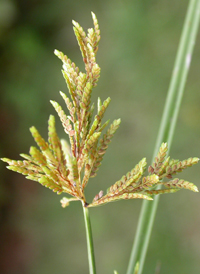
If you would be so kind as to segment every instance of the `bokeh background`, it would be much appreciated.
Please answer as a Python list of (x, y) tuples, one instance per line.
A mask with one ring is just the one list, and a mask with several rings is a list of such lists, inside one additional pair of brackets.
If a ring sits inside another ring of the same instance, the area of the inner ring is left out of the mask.
[[(72, 19), (76, 20), (86, 29), (92, 26), (91, 11), (95, 12), (98, 18), (102, 37), (97, 58), (102, 70), (99, 83), (92, 97), (94, 102), (99, 95), (103, 100), (110, 96), (112, 100), (105, 116), (109, 119), (122, 118), (122, 123), (109, 148), (96, 178), (92, 179), (87, 188), (87, 196), (89, 201), (102, 189), (106, 189), (134, 166), (144, 155), (150, 163), (154, 147), (184, 19), (186, 12), (188, 1), (148, 0), (94, 0), (76, 1), (62, 0), (0, 0), (0, 156), (19, 160), (19, 153), (28, 153), (30, 145), (35, 145), (28, 128), (34, 124), (42, 135), (47, 139), (47, 121), (50, 114), (56, 114), (48, 100), (56, 100), (64, 107), (62, 99), (58, 91), (68, 92), (60, 71), (61, 63), (53, 53), (55, 48), (63, 51), (83, 70), (83, 64), (80, 52), (72, 28)], [(84, 224), (81, 203), (72, 203), (67, 209), (62, 209), (59, 202), (62, 196), (58, 196), (35, 182), (28, 181), (21, 175), (7, 170), (1, 161), (0, 171), (0, 270), (2, 274), (88, 273), (88, 267)], [(200, 195), (187, 191), (181, 191), (175, 194), (165, 195), (161, 197), (144, 269), (145, 274), (153, 273), (166, 274), (170, 273), (193, 274), (200, 273)], [(112, 273), (115, 268), (120, 274), (125, 273), (135, 232), (142, 201), (133, 200), (114, 203), (90, 210), (93, 231), (97, 269), (97, 273)], [(183, 159), (193, 156), (200, 157), (200, 79), (199, 75), (200, 65), (200, 35), (198, 37), (171, 151), (171, 157)], [(198, 165), (183, 172), (182, 177), (199, 185), (200, 169)], [(57, 117), (57, 129), (61, 138), (66, 137)]]

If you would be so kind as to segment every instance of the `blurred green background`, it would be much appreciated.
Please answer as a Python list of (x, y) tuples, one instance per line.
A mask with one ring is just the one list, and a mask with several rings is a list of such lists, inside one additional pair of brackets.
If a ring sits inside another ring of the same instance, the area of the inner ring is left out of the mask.
[[(86, 29), (92, 26), (91, 11), (96, 13), (100, 26), (102, 37), (97, 58), (102, 70), (99, 83), (93, 94), (94, 102), (99, 95), (103, 100), (110, 96), (112, 100), (105, 118), (122, 118), (122, 123), (109, 148), (96, 178), (92, 179), (87, 188), (88, 202), (102, 189), (106, 189), (134, 166), (144, 155), (150, 163), (154, 147), (179, 40), (188, 2), (176, 0), (114, 0), (77, 1), (61, 0), (0, 0), (0, 6), (0, 139), (0, 157), (19, 159), (19, 153), (28, 153), (30, 145), (35, 145), (28, 128), (34, 124), (42, 135), (47, 139), (47, 121), (50, 113), (56, 114), (48, 100), (55, 100), (64, 106), (58, 91), (68, 92), (60, 71), (61, 63), (53, 53), (55, 48), (63, 51), (83, 70), (83, 64), (80, 52), (72, 28), (72, 19), (76, 20)], [(59, 202), (61, 197), (16, 173), (7, 170), (1, 161), (0, 166), (0, 250), (0, 273), (5, 274), (22, 274), (67, 273), (71, 274), (88, 273), (88, 268), (85, 233), (81, 204), (73, 203), (67, 209), (62, 209)], [(200, 273), (200, 195), (187, 191), (181, 191), (175, 194), (165, 195), (161, 197), (145, 265), (144, 274), (156, 273), (195, 274)], [(97, 269), (97, 274), (113, 273), (114, 268), (121, 274), (125, 273), (135, 232), (142, 201), (133, 200), (114, 203), (90, 210), (93, 231)], [(184, 159), (193, 156), (200, 157), (200, 79), (199, 75), (200, 63), (200, 35), (197, 41), (172, 147), (170, 155), (174, 158)], [(199, 165), (181, 173), (182, 178), (193, 182), (199, 186)], [(66, 137), (57, 117), (57, 127), (60, 137)], [(161, 272), (155, 272), (159, 267)]]

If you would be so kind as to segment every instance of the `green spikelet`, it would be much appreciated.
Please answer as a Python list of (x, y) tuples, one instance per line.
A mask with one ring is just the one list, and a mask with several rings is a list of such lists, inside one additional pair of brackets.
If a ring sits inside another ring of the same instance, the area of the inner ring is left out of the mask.
[(160, 163), (162, 163), (164, 160), (167, 154), (168, 148), (168, 144), (166, 143), (162, 143), (157, 156), (155, 159), (155, 162)]
[(152, 173), (158, 174), (160, 169), (162, 166), (166, 156), (167, 155), (168, 147), (167, 143), (162, 143), (158, 153), (154, 160), (153, 164), (151, 165), (153, 166), (150, 166), (151, 170), (151, 174)]
[(85, 166), (85, 170), (83, 179), (82, 184), (83, 190), (87, 184), (89, 179), (91, 176), (92, 167), (93, 167), (96, 158), (95, 157), (95, 156), (97, 152), (97, 146), (98, 140), (101, 134), (101, 132), (97, 132), (93, 134), (87, 142), (85, 146), (84, 153), (84, 159), (86, 162)]
[(36, 163), (38, 165), (43, 166), (47, 165), (46, 157), (36, 148), (32, 146), (31, 145), (30, 150), (29, 152), (32, 157), (32, 161)]
[(63, 191), (62, 187), (54, 182), (53, 180), (45, 176), (42, 176), (38, 181), (39, 183), (48, 188), (52, 190), (58, 194), (61, 194)]
[(149, 195), (157, 195), (161, 194), (174, 193), (180, 190), (181, 189), (161, 189), (159, 190), (146, 190), (145, 193)]
[(15, 171), (19, 173), (21, 173), (25, 175), (34, 175), (35, 172), (38, 176), (42, 170), (40, 166), (38, 166), (36, 162), (32, 161), (19, 161), (11, 160), (7, 158), (2, 158), (1, 160), (8, 163), (10, 165), (6, 167), (9, 169)]
[(95, 148), (99, 138), (101, 134), (101, 132), (96, 132), (91, 136), (90, 136), (85, 145), (84, 153), (85, 152), (87, 154), (92, 153), (92, 155), (95, 151)]
[(67, 166), (69, 170), (69, 178), (72, 185), (75, 190), (76, 188), (76, 190), (78, 194), (78, 197), (79, 195), (81, 199), (83, 195), (82, 192), (82, 191), (80, 187), (80, 183), (79, 179), (80, 181), (78, 166), (76, 157), (72, 156), (69, 156), (68, 154), (67, 159)]
[(102, 105), (98, 107), (98, 114), (97, 118), (99, 121), (100, 124), (101, 122), (101, 121), (103, 118), (105, 112), (110, 103), (111, 100), (109, 96), (103, 103)]
[(65, 72), (67, 71), (62, 70), (63, 76), (64, 77), (69, 91), (73, 104), (76, 108), (77, 109), (76, 95), (75, 92), (76, 88), (75, 83), (74, 83), (70, 80), (69, 75)]
[(104, 134), (102, 139), (100, 140), (100, 144), (97, 151), (97, 155), (94, 157), (96, 158), (94, 164), (93, 163), (93, 168), (91, 173), (91, 177), (95, 177), (101, 163), (103, 159), (104, 154), (105, 154), (108, 147), (109, 142), (110, 143), (113, 136), (117, 129), (118, 129), (121, 122), (121, 121), (119, 118), (118, 120), (114, 120), (112, 124), (110, 126), (106, 133)]
[[(55, 117), (52, 115), (50, 115), (49, 122), (49, 142), (55, 158), (57, 161), (63, 164), (63, 162), (64, 164), (64, 157), (61, 145), (60, 140), (57, 134), (55, 126)], [(63, 165), (62, 165), (62, 169), (63, 167)]]
[(107, 190), (107, 193), (113, 196), (122, 192), (126, 191), (126, 188), (133, 184), (134, 187), (136, 187), (138, 182), (142, 176), (145, 170), (146, 166), (146, 158), (143, 158), (135, 167), (134, 169), (133, 169), (124, 176), (112, 186)]
[(87, 77), (86, 73), (84, 73), (80, 72), (77, 78), (77, 93), (79, 96), (81, 101), (81, 97), (83, 96), (83, 92), (87, 82)]
[(190, 190), (194, 192), (199, 192), (197, 187), (192, 183), (184, 180), (182, 179), (181, 179), (176, 178), (166, 183), (164, 183), (165, 186), (171, 188), (179, 188), (186, 189)]
[(190, 158), (186, 160), (180, 161), (179, 161), (176, 163), (172, 163), (168, 166), (171, 168), (171, 172), (166, 172), (171, 175), (173, 174), (173, 175), (177, 173), (177, 172), (181, 172), (184, 169), (188, 167), (190, 167), (195, 164), (198, 163), (199, 159), (200, 158), (194, 157), (196, 158)]
[(50, 169), (46, 166), (42, 166), (42, 171), (43, 169), (44, 175), (45, 173), (47, 177), (53, 179), (54, 182), (59, 182), (59, 177), (58, 179), (57, 173)]
[(145, 189), (149, 189), (153, 187), (153, 186), (159, 182), (159, 176), (155, 175), (157, 174), (152, 174), (152, 175), (144, 177), (143, 176), (142, 183), (142, 188)]
[(166, 158), (166, 159), (159, 169), (157, 173), (159, 175), (160, 179), (161, 177), (165, 172), (168, 165), (169, 167), (170, 156)]
[(33, 175), (34, 173), (34, 172), (25, 168), (23, 168), (19, 166), (7, 166), (8, 169), (22, 174), (25, 175)]
[(94, 50), (90, 44), (91, 43), (87, 43), (87, 47), (88, 61), (88, 65), (86, 66), (86, 70), (87, 70), (91, 81), (93, 77), (92, 72), (90, 67), (90, 63), (94, 64), (96, 61), (95, 53)]
[(41, 136), (35, 127), (31, 127), (30, 130), (31, 133), (35, 141), (39, 147), (40, 147), (41, 151), (45, 151), (49, 149), (49, 147), (47, 143), (45, 141)]
[[(44, 142), (46, 141), (44, 140), (36, 129), (35, 127), (31, 127), (30, 130), (36, 142), (40, 148), (47, 161), (47, 163), (52, 165), (55, 166), (57, 165), (57, 161), (53, 155), (49, 147), (48, 143)], [(37, 163), (37, 160), (41, 160), (39, 159), (40, 157), (42, 161), (42, 157), (41, 154), (32, 147), (31, 146), (30, 153), (33, 158)], [(35, 159), (31, 153), (34, 152), (35, 152), (35, 157), (38, 157), (36, 158)]]
[(60, 94), (65, 102), (66, 105), (68, 109), (71, 116), (71, 120), (74, 124), (76, 121), (76, 115), (75, 115), (76, 113), (75, 108), (70, 100), (66, 95), (66, 94), (60, 91)]
[(76, 37), (82, 54), (83, 60), (86, 64), (88, 60), (87, 55), (87, 39), (86, 34), (83, 29), (76, 21), (72, 20), (72, 22), (74, 26), (74, 32)]
[(137, 193), (124, 193), (124, 194), (113, 196), (107, 196), (109, 195), (104, 196), (100, 199), (88, 205), (88, 207), (92, 207), (105, 204), (109, 202), (112, 202), (123, 199), (140, 199), (153, 200), (152, 197), (151, 197), (148, 195)]
[(102, 126), (98, 127), (98, 132), (102, 132), (105, 128), (106, 127), (107, 127), (110, 121), (111, 120), (107, 120)]
[(23, 167), (27, 166), (27, 164), (25, 164), (30, 162), (28, 161), (29, 162), (25, 161), (21, 161), (17, 160), (19, 161), (9, 159), (7, 158), (1, 158), (2, 161), (8, 163), (10, 166)]
[(98, 49), (98, 45), (100, 40), (100, 31), (98, 21), (96, 15), (92, 12), (91, 11), (93, 21), (94, 27), (95, 32), (93, 40), (92, 38), (91, 40), (89, 35), (89, 40), (94, 41), (90, 44), (93, 46), (94, 50), (95, 54), (96, 53)]
[(81, 108), (87, 110), (90, 104), (90, 101), (92, 89), (92, 84), (89, 82), (88, 82), (85, 87), (83, 93), (82, 98), (82, 102), (80, 102), (80, 104)]
[(69, 91), (70, 95), (74, 98), (75, 93), (74, 93), (76, 85), (76, 80), (78, 75), (79, 69), (68, 57), (61, 52), (57, 50), (55, 50), (54, 53), (63, 63), (63, 75), (66, 81)]
[(83, 191), (86, 186), (90, 177), (92, 166), (93, 162), (90, 158), (85, 165), (84, 176), (82, 182), (82, 187)]
[(169, 160), (169, 157), (168, 157), (159, 171), (160, 180), (161, 179), (165, 177), (171, 179), (173, 175), (174, 175), (179, 172), (181, 172), (188, 167), (190, 167), (193, 165), (198, 163), (199, 159), (199, 158), (196, 157), (187, 159), (188, 160), (181, 161), (173, 159)]
[(76, 133), (74, 132), (76, 131), (72, 130), (72, 126), (69, 119), (68, 119), (66, 115), (59, 104), (57, 102), (50, 100), (52, 101), (50, 101), (57, 112), (59, 116), (62, 123), (63, 127), (65, 131), (69, 136), (72, 136)]
[[(96, 130), (102, 129), (99, 131), (102, 131), (108, 123), (105, 123), (103, 128), (101, 128), (101, 122), (105, 112), (111, 100), (112, 99), (108, 98), (102, 103), (104, 104), (100, 104), (100, 97), (98, 100), (98, 113), (95, 117), (94, 121), (92, 125), (88, 135), (87, 138), (89, 138), (95, 131)], [(117, 128), (113, 131), (113, 135), (114, 133), (115, 132)], [(116, 128), (116, 124), (115, 126)]]
[(68, 155), (67, 158), (67, 166), (70, 172), (70, 179), (75, 182), (77, 181), (79, 177), (78, 172), (77, 162), (76, 158), (72, 156), (72, 157)]
[(91, 74), (92, 76), (92, 84), (94, 88), (96, 86), (100, 76), (100, 72), (101, 70), (98, 64), (94, 64), (92, 68)]
[(61, 144), (65, 159), (67, 159), (68, 155), (70, 155), (71, 157), (72, 152), (71, 154), (71, 149), (69, 144), (65, 139), (61, 139)]
[(22, 153), (21, 152), (20, 156), (25, 159), (29, 161), (29, 162), (33, 161), (32, 157), (29, 155)]

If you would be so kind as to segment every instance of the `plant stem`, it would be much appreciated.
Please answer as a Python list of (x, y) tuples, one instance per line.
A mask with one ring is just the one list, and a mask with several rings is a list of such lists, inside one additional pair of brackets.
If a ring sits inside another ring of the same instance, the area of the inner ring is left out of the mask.
[[(178, 115), (185, 85), (189, 69), (195, 42), (197, 34), (200, 16), (200, 0), (190, 0), (180, 42), (174, 67), (163, 114), (157, 139), (153, 156), (153, 160), (156, 155), (162, 142), (167, 142), (170, 149)], [(155, 196), (154, 201), (144, 201), (142, 206), (135, 238), (127, 271), (127, 274), (133, 274), (134, 268), (137, 262), (139, 262), (139, 267), (138, 274), (142, 274), (143, 268), (151, 233), (159, 200), (159, 196)]]
[(90, 220), (89, 213), (89, 209), (83, 205), (83, 209), (85, 225), (86, 233), (87, 246), (88, 254), (89, 270), (89, 274), (96, 274), (95, 260), (94, 253), (93, 240), (92, 236), (92, 232)]

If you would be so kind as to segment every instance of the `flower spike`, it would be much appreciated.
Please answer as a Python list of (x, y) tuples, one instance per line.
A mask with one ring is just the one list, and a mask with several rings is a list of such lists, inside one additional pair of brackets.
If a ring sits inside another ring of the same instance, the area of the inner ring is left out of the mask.
[[(91, 104), (91, 98), (93, 90), (96, 86), (100, 76), (100, 68), (96, 61), (96, 56), (100, 39), (100, 31), (98, 21), (95, 14), (92, 11), (92, 16), (94, 27), (85, 32), (78, 22), (72, 21), (74, 28), (74, 32), (79, 45), (85, 67), (85, 71), (82, 73), (71, 59), (58, 50), (54, 51), (55, 55), (62, 61), (62, 72), (68, 88), (69, 96), (62, 92), (59, 92), (64, 101), (68, 110), (68, 116), (57, 102), (50, 100), (60, 119), (65, 132), (68, 136), (69, 142), (65, 140), (60, 140), (56, 131), (54, 115), (50, 115), (48, 123), (48, 143), (44, 140), (35, 127), (30, 128), (31, 133), (39, 148), (31, 146), (29, 154), (21, 154), (22, 160), (17, 161), (6, 158), (0, 159), (8, 164), (8, 169), (25, 175), (27, 179), (35, 181), (59, 194), (63, 192), (73, 197), (64, 197), (61, 201), (62, 207), (66, 207), (70, 201), (75, 201), (80, 200), (85, 207), (92, 207), (123, 199), (143, 199), (152, 200), (155, 195), (176, 192), (181, 189), (186, 189), (194, 192), (198, 192), (198, 188), (192, 183), (178, 178), (173, 179), (174, 175), (181, 172), (188, 167), (194, 166), (200, 159), (196, 157), (181, 161), (173, 159), (167, 156), (168, 148), (167, 143), (162, 143), (158, 153), (153, 163), (148, 168), (148, 174), (144, 175), (147, 164), (145, 157), (130, 171), (119, 180), (109, 187), (105, 195), (102, 189), (95, 196), (91, 203), (86, 202), (85, 193), (85, 189), (91, 177), (95, 177), (112, 138), (119, 127), (121, 120), (116, 118), (109, 126), (110, 119), (102, 123), (103, 118), (111, 100), (109, 96), (103, 103), (99, 97), (97, 103), (97, 111), (93, 120), (94, 104)], [(107, 131), (103, 132), (107, 126)]]

